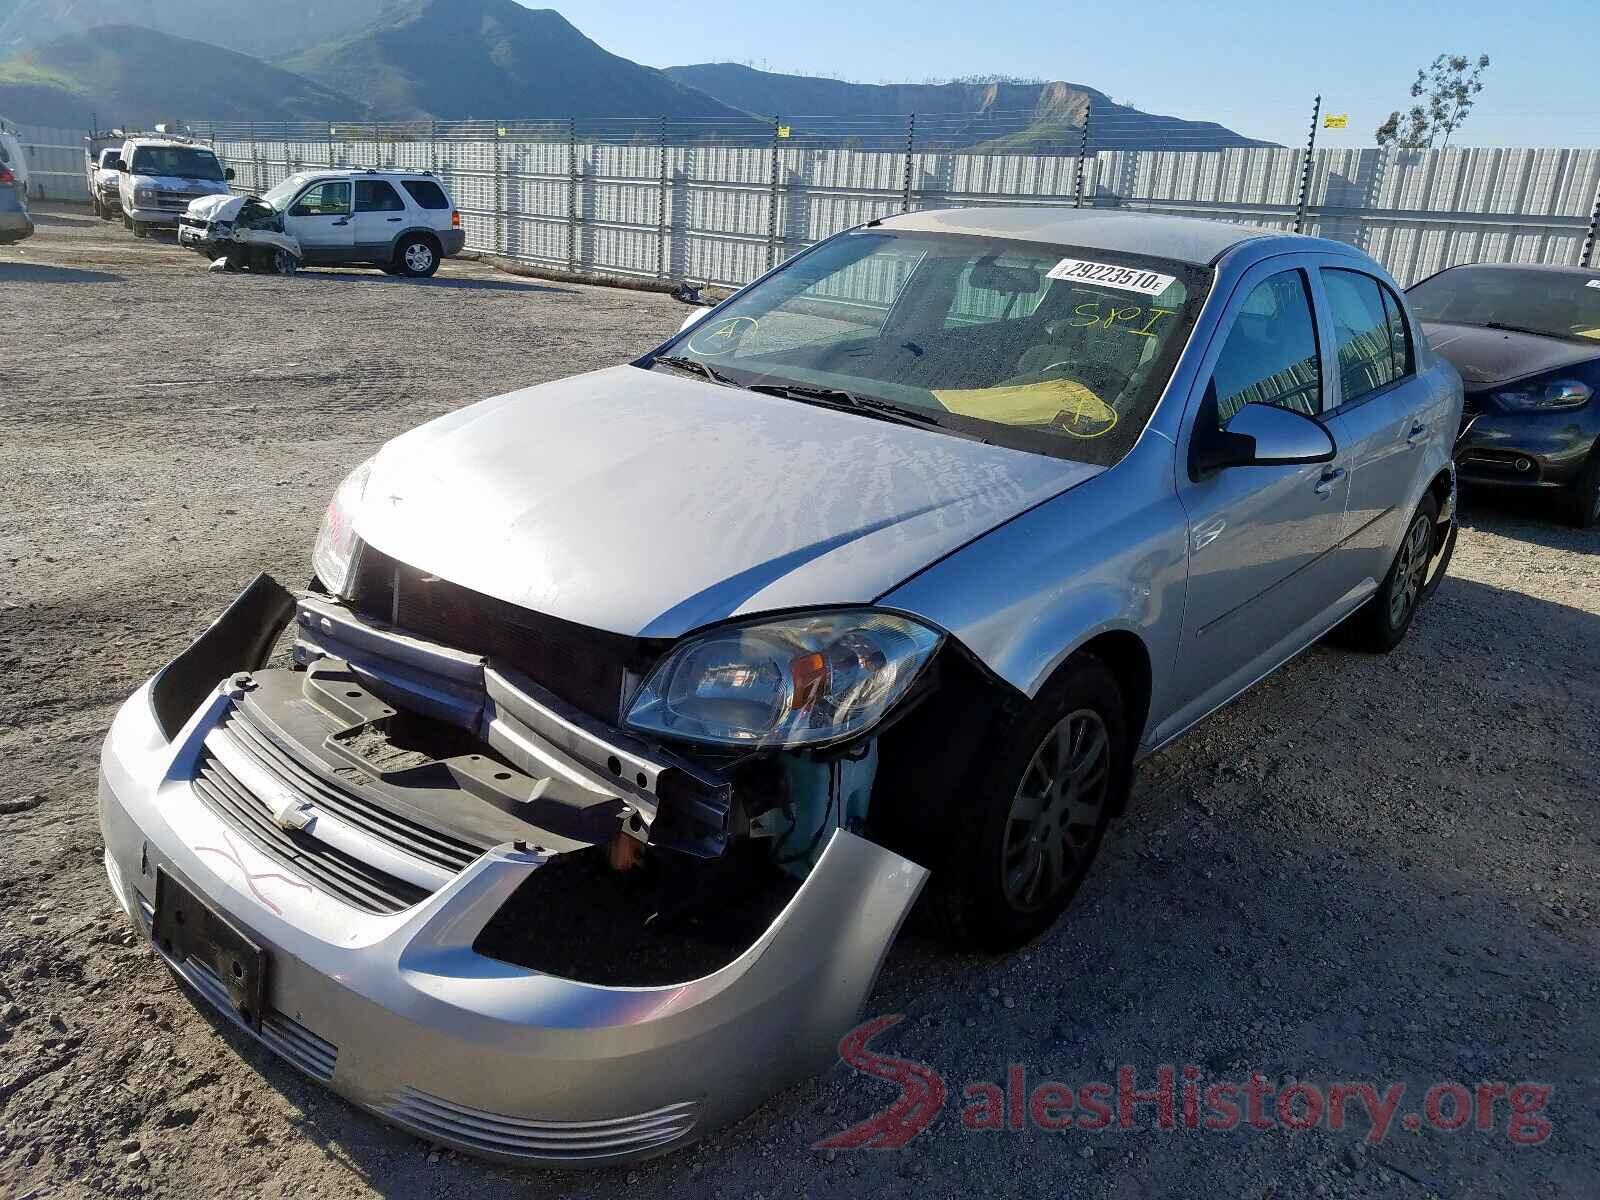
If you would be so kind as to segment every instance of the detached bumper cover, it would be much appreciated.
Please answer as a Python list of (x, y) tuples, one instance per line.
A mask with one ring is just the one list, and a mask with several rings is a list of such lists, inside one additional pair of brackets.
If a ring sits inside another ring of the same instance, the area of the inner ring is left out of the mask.
[[(413, 907), (390, 913), (360, 912), (269, 858), (201, 801), (193, 782), (206, 740), (235, 704), (225, 689), (215, 689), (174, 738), (159, 728), (147, 683), (120, 710), (104, 746), (99, 790), (108, 875), (119, 902), (148, 934), (159, 872), (167, 873), (267, 952), (267, 1006), (256, 1030), (232, 1014), (222, 982), (198, 960), (167, 961), (191, 986), (277, 1053), (362, 1107), (429, 1139), (491, 1158), (556, 1165), (601, 1164), (663, 1152), (748, 1111), (777, 1089), (827, 1065), (873, 984), (888, 947), (926, 878), (924, 869), (845, 830), (837, 831), (817, 867), (766, 932), (742, 956), (709, 976), (667, 987), (611, 988), (561, 979), (482, 956), (471, 949), (480, 930), (546, 857), (505, 844), (488, 850)], [(251, 646), (255, 639), (228, 624), (262, 617), (259, 604), (241, 603), (209, 632), (214, 645)]]

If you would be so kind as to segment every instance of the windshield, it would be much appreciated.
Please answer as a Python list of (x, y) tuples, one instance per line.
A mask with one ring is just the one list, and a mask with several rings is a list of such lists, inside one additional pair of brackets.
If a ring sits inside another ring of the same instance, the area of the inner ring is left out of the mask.
[(1203, 302), (1209, 271), (1150, 256), (975, 236), (867, 230), (827, 242), (678, 336), (660, 354), (705, 365), (729, 384), (787, 393), (810, 401), (858, 405), (1001, 444), (1107, 466), (1119, 460), (1142, 432)]
[(114, 169), (118, 152), (114, 149), (109, 149), (101, 152), (98, 164), (100, 168), (107, 169)]
[(291, 175), (275, 186), (260, 195), (260, 199), (280, 213), (285, 210), (310, 176), (303, 173)]
[(135, 149), (129, 167), (131, 172), (138, 175), (175, 177), (221, 182), (224, 178), (222, 167), (211, 150), (185, 146), (143, 146)]
[(1600, 340), (1600, 273), (1527, 269), (1462, 267), (1449, 269), (1413, 286), (1407, 294), (1414, 315), (1420, 320), (1479, 326), (1495, 325), (1559, 338)]

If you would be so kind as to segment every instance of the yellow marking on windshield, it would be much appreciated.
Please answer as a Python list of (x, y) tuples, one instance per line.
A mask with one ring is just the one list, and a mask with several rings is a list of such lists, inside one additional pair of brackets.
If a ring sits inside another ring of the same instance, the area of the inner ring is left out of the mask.
[(1009, 425), (1050, 425), (1074, 437), (1091, 438), (1102, 436), (1117, 424), (1118, 413), (1090, 388), (1074, 380), (1057, 378), (1033, 383), (974, 389), (933, 390), (933, 396), (949, 411), (962, 415)]
[(1112, 305), (1103, 309), (1101, 301), (1088, 301), (1077, 305), (1073, 310), (1075, 318), (1068, 323), (1077, 328), (1110, 330), (1117, 328), (1136, 336), (1155, 337), (1155, 327), (1162, 318), (1174, 315), (1177, 310), (1158, 307), (1124, 306)]
[(1600, 340), (1600, 327), (1576, 331), (1578, 336)]

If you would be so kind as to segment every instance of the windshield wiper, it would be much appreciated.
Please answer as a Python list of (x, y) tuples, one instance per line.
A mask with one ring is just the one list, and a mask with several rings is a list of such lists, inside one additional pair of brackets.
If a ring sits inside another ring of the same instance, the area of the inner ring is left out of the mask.
[(734, 381), (703, 362), (684, 356), (667, 356), (654, 359), (651, 365), (664, 365), (697, 374), (712, 382), (727, 386), (737, 386)]
[(837, 388), (794, 384), (757, 384), (747, 385), (746, 389), (758, 393), (801, 400), (847, 411), (859, 411), (871, 416), (899, 423), (941, 427), (942, 423), (935, 414), (902, 407), (891, 403)]
[(1535, 329), (1497, 321), (1488, 321), (1483, 324), (1483, 328), (1506, 332), (1514, 332), (1536, 336), (1561, 338), (1571, 336), (1548, 330)]

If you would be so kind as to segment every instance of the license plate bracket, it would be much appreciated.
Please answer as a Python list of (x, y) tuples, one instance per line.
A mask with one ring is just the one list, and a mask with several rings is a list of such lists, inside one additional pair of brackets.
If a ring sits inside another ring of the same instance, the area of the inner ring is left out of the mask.
[(160, 868), (157, 872), (155, 912), (152, 931), (156, 943), (167, 956), (180, 965), (193, 957), (211, 968), (226, 989), (234, 1014), (250, 1028), (259, 1033), (265, 999), (268, 959), (264, 949), (198, 899), (180, 882)]

